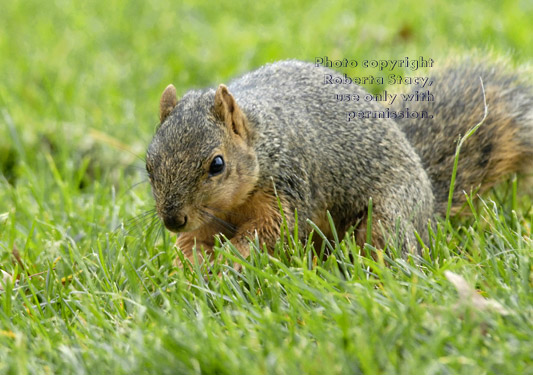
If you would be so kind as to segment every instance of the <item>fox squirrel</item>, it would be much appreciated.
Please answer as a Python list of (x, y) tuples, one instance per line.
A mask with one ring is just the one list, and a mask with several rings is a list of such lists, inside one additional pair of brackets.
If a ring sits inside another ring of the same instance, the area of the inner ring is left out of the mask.
[[(308, 218), (329, 238), (332, 234), (327, 215), (328, 210), (338, 232), (343, 233), (354, 224), (356, 241), (362, 247), (367, 240), (367, 216), (369, 197), (373, 202), (372, 212), (371, 243), (385, 249), (390, 234), (399, 233), (402, 250), (407, 253), (419, 247), (414, 232), (427, 240), (428, 220), (446, 211), (457, 138), (482, 120), (484, 113), (483, 94), (479, 76), (484, 83), (488, 114), (482, 126), (464, 143), (460, 156), (451, 213), (456, 213), (465, 201), (464, 193), (478, 188), (482, 193), (508, 173), (524, 171), (533, 164), (533, 93), (517, 73), (508, 73), (502, 64), (466, 60), (431, 74), (435, 101), (411, 102), (413, 110), (430, 112), (434, 118), (360, 118), (347, 122), (346, 113), (353, 111), (383, 111), (377, 102), (338, 102), (334, 94), (346, 91), (346, 85), (322, 83), (325, 74), (341, 77), (337, 72), (305, 62), (290, 60), (266, 65), (235, 80), (227, 86), (189, 91), (178, 101), (174, 86), (170, 85), (163, 92), (160, 102), (160, 125), (147, 151), (146, 166), (156, 204), (157, 213), (170, 231), (180, 233), (176, 244), (190, 260), (194, 246), (202, 247), (210, 256), (216, 234), (226, 235), (245, 258), (249, 253), (249, 239), (255, 236), (271, 251), (279, 237), (282, 220), (278, 199), (286, 215), (289, 227), (293, 227), (296, 209), (300, 239), (305, 242), (311, 231)], [(367, 92), (357, 85), (349, 85), (349, 92), (363, 97)], [(393, 110), (406, 105), (398, 100)]]

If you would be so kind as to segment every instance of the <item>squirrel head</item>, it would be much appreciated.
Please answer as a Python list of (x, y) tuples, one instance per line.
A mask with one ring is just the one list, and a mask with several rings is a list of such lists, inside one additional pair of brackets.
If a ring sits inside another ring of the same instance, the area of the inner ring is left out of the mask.
[(167, 228), (174, 232), (188, 232), (199, 228), (204, 224), (215, 221), (225, 220), (231, 215), (232, 211), (243, 203), (254, 188), (258, 178), (258, 163), (253, 147), (254, 135), (247, 118), (226, 86), (221, 84), (216, 91), (212, 89), (205, 91), (190, 91), (178, 102), (175, 86), (169, 85), (162, 94), (160, 102), (160, 126), (147, 150), (146, 166), (156, 204), (156, 210)]

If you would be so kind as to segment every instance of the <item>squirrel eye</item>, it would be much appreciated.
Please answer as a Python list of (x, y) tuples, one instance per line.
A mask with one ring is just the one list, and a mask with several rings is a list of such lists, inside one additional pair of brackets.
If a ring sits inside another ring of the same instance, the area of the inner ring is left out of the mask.
[(224, 170), (225, 164), (224, 160), (221, 155), (217, 155), (212, 161), (210, 165), (209, 172), (209, 176), (214, 176), (219, 174)]

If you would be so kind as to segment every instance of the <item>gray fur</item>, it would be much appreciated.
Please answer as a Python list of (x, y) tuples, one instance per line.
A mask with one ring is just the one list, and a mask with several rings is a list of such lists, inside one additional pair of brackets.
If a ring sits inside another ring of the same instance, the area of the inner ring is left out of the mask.
[[(228, 89), (246, 116), (253, 134), (250, 143), (256, 158), (249, 156), (246, 161), (228, 160), (228, 164), (235, 167), (235, 176), (252, 170), (255, 162), (260, 173), (254, 190), (270, 191), (273, 182), (279, 195), (288, 202), (290, 210), (298, 210), (301, 239), (307, 238), (310, 229), (305, 219), (321, 222), (328, 209), (340, 233), (366, 218), (369, 199), (373, 200), (373, 226), (384, 228), (386, 233), (393, 233), (397, 223), (404, 236), (402, 246), (405, 252), (416, 247), (414, 229), (426, 240), (428, 220), (440, 211), (446, 198), (451, 168), (450, 152), (455, 150), (455, 138), (478, 121), (469, 117), (470, 107), (479, 104), (470, 101), (477, 92), (477, 83), (462, 79), (463, 75), (476, 76), (479, 68), (451, 70), (443, 74), (446, 80), (433, 89), (438, 99), (428, 110), (437, 114), (434, 120), (359, 119), (348, 122), (346, 114), (352, 111), (382, 111), (378, 103), (362, 101), (366, 91), (355, 85), (324, 84), (324, 74), (331, 74), (341, 77), (338, 73), (300, 61), (283, 61), (264, 66), (230, 83)], [(187, 92), (160, 127), (148, 149), (147, 164), (159, 213), (176, 211), (186, 202), (190, 203), (202, 198), (197, 195), (198, 185), (212, 149), (227, 141), (228, 134), (213, 114), (214, 89)], [(517, 87), (511, 94), (520, 95), (521, 102), (509, 106), (509, 116), (515, 116), (517, 124), (527, 120), (527, 126), (520, 125), (525, 138), (521, 141), (531, 156), (533, 142), (530, 110), (532, 97), (527, 91)], [(485, 163), (480, 159), (488, 157), (474, 140), (471, 149), (464, 154), (474, 161), (465, 164), (458, 181), (462, 190), (477, 182), (479, 177), (465, 178), (469, 174), (484, 174)], [(361, 101), (337, 102), (335, 93), (360, 94)], [(480, 138), (495, 142), (489, 125), (480, 131)], [(507, 77), (493, 82), (506, 90)], [(524, 101), (529, 107), (521, 106)]]

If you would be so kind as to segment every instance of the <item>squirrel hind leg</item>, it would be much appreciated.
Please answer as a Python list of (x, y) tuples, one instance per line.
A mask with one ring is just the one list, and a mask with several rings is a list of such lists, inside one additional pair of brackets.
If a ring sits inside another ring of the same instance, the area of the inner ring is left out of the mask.
[[(368, 243), (378, 249), (386, 249), (391, 246), (395, 247), (403, 256), (419, 252), (421, 247), (415, 233), (419, 235), (424, 243), (428, 243), (428, 231), (427, 226), (433, 212), (433, 197), (430, 190), (418, 187), (416, 194), (412, 193), (408, 194), (412, 199), (406, 201), (405, 197), (401, 192), (387, 192), (382, 199), (377, 198), (373, 201), (371, 227), (369, 232), (368, 227), (369, 223), (367, 213), (360, 220), (355, 232), (356, 243), (362, 248)], [(394, 198), (399, 196), (403, 196), (402, 200)]]
[[(377, 249), (384, 250), (390, 247), (391, 245), (396, 247), (403, 255), (416, 253), (420, 250), (420, 246), (414, 234), (415, 230), (412, 224), (404, 221), (398, 223), (399, 225), (399, 230), (395, 230), (396, 223), (392, 223), (377, 219), (372, 220), (372, 227), (369, 234), (368, 231), (368, 223), (365, 217), (365, 221), (358, 226), (355, 232), (355, 240), (358, 246), (362, 249), (368, 244)], [(367, 237), (370, 234), (370, 238)]]
[[(396, 223), (374, 217), (371, 224), (371, 230), (368, 234), (368, 224), (366, 216), (357, 228), (355, 232), (355, 239), (358, 246), (362, 249), (368, 244), (377, 249), (385, 250), (391, 245), (396, 245), (402, 254), (406, 254), (417, 253), (419, 250), (419, 246), (414, 235), (415, 230), (412, 224), (404, 221), (398, 222), (399, 226), (398, 231), (395, 231)], [(395, 236), (398, 232), (398, 237)], [(370, 239), (368, 237), (370, 233)]]

